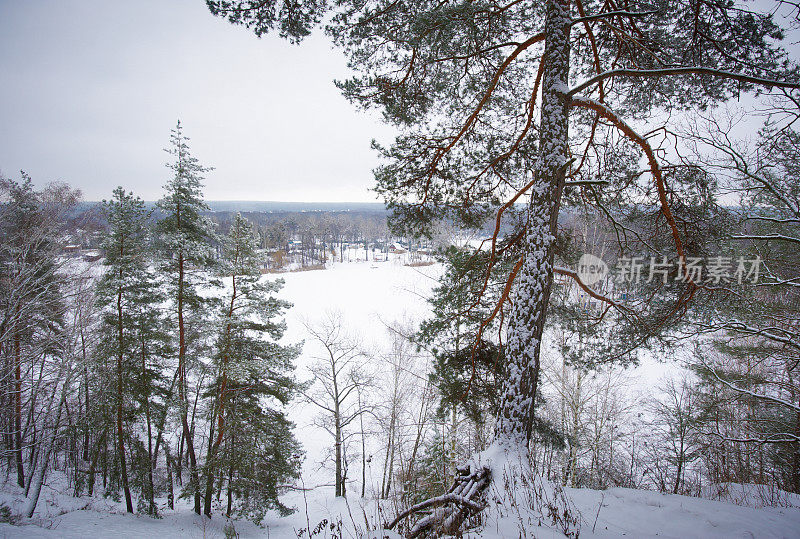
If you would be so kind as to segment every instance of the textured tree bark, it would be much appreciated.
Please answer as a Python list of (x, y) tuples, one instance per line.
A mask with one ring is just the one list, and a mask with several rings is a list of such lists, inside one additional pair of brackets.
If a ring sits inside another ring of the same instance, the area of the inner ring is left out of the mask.
[(534, 401), (539, 375), (539, 357), (543, 330), (553, 277), (553, 250), (558, 213), (567, 165), (568, 147), (568, 99), (566, 95), (569, 69), (570, 0), (550, 0), (547, 8), (541, 120), (539, 133), (540, 153), (535, 169), (537, 181), (531, 189), (527, 228), (523, 246), (523, 264), (517, 277), (513, 305), (508, 327), (507, 362), (495, 435), (497, 443), (526, 448), (532, 433)]

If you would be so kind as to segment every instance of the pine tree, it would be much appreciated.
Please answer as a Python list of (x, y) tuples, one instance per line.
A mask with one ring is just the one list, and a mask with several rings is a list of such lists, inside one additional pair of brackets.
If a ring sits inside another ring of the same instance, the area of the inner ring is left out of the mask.
[(170, 136), (171, 147), (166, 150), (174, 160), (166, 166), (173, 172), (173, 177), (165, 186), (165, 196), (158, 202), (158, 207), (164, 215), (157, 225), (157, 234), (161, 252), (161, 272), (165, 279), (165, 290), (172, 307), (175, 318), (174, 336), (177, 341), (177, 381), (179, 414), (190, 463), (190, 486), (194, 499), (194, 509), (197, 514), (201, 514), (201, 498), (198, 462), (188, 416), (188, 373), (192, 358), (192, 352), (188, 338), (188, 317), (199, 314), (206, 301), (199, 293), (200, 286), (209, 283), (208, 272), (214, 261), (213, 242), (217, 241), (213, 225), (202, 213), (208, 209), (202, 197), (202, 176), (211, 169), (204, 167), (191, 155), (188, 144), (188, 138), (184, 136), (180, 121)]
[[(252, 225), (237, 213), (223, 247), (219, 273), (229, 285), (222, 303), (214, 364), (216, 378), (210, 389), (212, 403), (209, 424), (208, 448), (205, 465), (205, 514), (210, 516), (215, 480), (226, 470), (228, 475), (228, 515), (232, 512), (233, 492), (239, 495), (238, 512), (259, 521), (267, 509), (277, 508), (283, 512), (287, 509), (279, 502), (280, 484), (299, 475), (300, 448), (292, 432), (292, 426), (279, 407), (286, 405), (298, 387), (292, 377), (293, 361), (299, 353), (299, 347), (278, 345), (285, 329), (283, 321), (275, 320), (291, 305), (275, 297), (283, 282), (261, 280), (264, 258), (258, 249), (258, 241)], [(227, 439), (227, 450), (220, 451)]]
[[(483, 272), (486, 266), (487, 253), (466, 248), (450, 247), (441, 254), (440, 259), (446, 269), (429, 302), (432, 309), (432, 316), (421, 324), (416, 340), (430, 350), (435, 359), (432, 377), (442, 396), (442, 412), (455, 408), (463, 409), (469, 419), (480, 427), (486, 422), (486, 415), (493, 415), (497, 412), (499, 390), (497, 380), (502, 359), (502, 349), (495, 341), (499, 320), (490, 318), (510, 269), (506, 263), (498, 264), (489, 280), (485, 281)], [(481, 337), (476, 346), (475, 336), (479, 332)], [(463, 398), (469, 392), (470, 399)]]
[[(103, 203), (110, 228), (103, 243), (105, 271), (97, 286), (98, 305), (103, 311), (101, 333), (103, 337), (97, 351), (101, 356), (100, 365), (107, 366), (107, 358), (112, 359), (114, 366), (101, 374), (97, 390), (114, 394), (108, 401), (112, 401), (117, 454), (127, 512), (133, 512), (126, 448), (130, 451), (131, 436), (127, 424), (135, 419), (137, 402), (148, 414), (153, 382), (158, 376), (150, 365), (152, 351), (148, 349), (153, 334), (148, 319), (157, 321), (159, 296), (148, 268), (148, 225), (149, 213), (141, 199), (119, 187), (114, 190), (112, 199)], [(150, 503), (149, 512), (154, 511), (151, 485), (148, 492)]]

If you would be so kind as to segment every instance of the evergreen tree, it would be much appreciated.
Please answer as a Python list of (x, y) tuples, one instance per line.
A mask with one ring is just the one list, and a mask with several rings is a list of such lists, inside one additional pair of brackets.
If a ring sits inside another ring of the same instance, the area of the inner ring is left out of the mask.
[[(158, 340), (156, 325), (161, 297), (149, 268), (148, 244), (148, 225), (149, 213), (141, 199), (119, 187), (114, 190), (112, 199), (103, 203), (110, 228), (103, 243), (105, 271), (97, 286), (98, 305), (103, 309), (101, 332), (103, 337), (97, 351), (100, 355), (101, 375), (98, 381), (98, 389), (101, 394), (114, 395), (101, 401), (113, 404), (114, 427), (119, 468), (127, 511), (133, 513), (126, 450), (135, 439), (131, 437), (130, 425), (137, 417), (139, 411), (144, 411), (149, 425), (150, 401), (155, 392), (154, 385), (161, 375), (155, 367), (153, 343)], [(147, 473), (150, 481), (145, 490), (149, 504), (148, 510), (151, 514), (155, 511), (152, 488), (152, 463)], [(151, 439), (151, 433), (148, 427), (148, 443)], [(109, 368), (108, 359), (114, 365)]]
[(139, 419), (143, 419), (144, 441), (140, 443), (139, 436), (135, 438), (138, 462), (136, 481), (140, 488), (143, 496), (140, 500), (140, 509), (150, 515), (157, 516), (157, 507), (155, 503), (156, 489), (154, 474), (158, 461), (158, 449), (163, 437), (165, 425), (174, 386), (174, 377), (172, 384), (168, 384), (164, 371), (167, 359), (174, 354), (167, 330), (167, 318), (162, 304), (166, 296), (160, 290), (160, 281), (151, 266), (142, 276), (141, 285), (134, 290), (130, 311), (133, 333), (136, 340), (133, 351), (136, 376), (132, 396), (136, 405), (136, 414)]
[(166, 193), (157, 205), (164, 217), (157, 224), (157, 234), (161, 252), (161, 272), (165, 280), (165, 291), (174, 315), (174, 325), (173, 336), (177, 342), (177, 381), (179, 414), (190, 465), (190, 490), (194, 497), (194, 509), (197, 514), (201, 514), (201, 492), (197, 456), (194, 445), (193, 432), (189, 423), (188, 374), (192, 359), (199, 360), (196, 349), (189, 349), (193, 345), (198, 346), (202, 344), (201, 339), (189, 339), (189, 317), (200, 315), (202, 308), (208, 302), (199, 293), (201, 286), (209, 284), (208, 272), (213, 265), (215, 252), (213, 247), (216, 237), (213, 225), (201, 212), (208, 210), (201, 192), (203, 175), (211, 169), (204, 167), (190, 154), (188, 139), (184, 135), (179, 121), (170, 136), (171, 147), (166, 150), (174, 160), (166, 166), (173, 172), (173, 177), (164, 187)]
[(219, 272), (229, 286), (222, 302), (222, 312), (219, 318), (219, 332), (213, 364), (216, 372), (215, 380), (209, 390), (212, 401), (209, 423), (208, 450), (205, 465), (205, 514), (210, 516), (215, 479), (227, 472), (228, 490), (228, 516), (233, 509), (233, 494), (237, 495), (237, 512), (259, 522), (268, 508), (277, 508), (284, 514), (287, 510), (278, 500), (282, 483), (299, 476), (300, 447), (292, 432), (293, 424), (286, 419), (281, 407), (289, 402), (297, 387), (292, 375), (293, 361), (299, 353), (299, 347), (278, 345), (285, 329), (284, 321), (275, 320), (291, 305), (274, 297), (284, 282), (261, 280), (261, 269), (266, 261), (258, 249), (258, 240), (251, 224), (237, 213), (223, 247)]
[[(454, 408), (462, 408), (469, 419), (479, 426), (485, 424), (487, 412), (491, 417), (497, 410), (499, 389), (497, 383), (502, 352), (496, 338), (500, 318), (492, 315), (509, 270), (506, 264), (498, 264), (488, 281), (484, 274), (488, 253), (467, 248), (450, 247), (441, 254), (440, 258), (446, 269), (430, 300), (433, 315), (421, 324), (416, 340), (431, 351), (435, 359), (433, 379), (442, 396), (441, 414)], [(477, 345), (475, 337), (479, 332), (481, 337)]]
[[(463, 414), (470, 421), (475, 433), (476, 445), (480, 447), (486, 440), (485, 431), (493, 426), (488, 419), (496, 414), (499, 397), (498, 380), (502, 362), (502, 349), (496, 339), (500, 317), (492, 317), (492, 310), (502, 289), (503, 270), (506, 264), (498, 264), (489, 280), (485, 280), (484, 270), (488, 253), (471, 249), (452, 246), (440, 253), (439, 259), (445, 265), (445, 272), (429, 301), (433, 315), (421, 324), (416, 341), (431, 352), (434, 359), (431, 380), (441, 396), (437, 412), (443, 424), (449, 423), (448, 433), (443, 429), (441, 436), (447, 440), (440, 453), (444, 460), (430, 470), (453, 478), (459, 460), (464, 456), (459, 453), (458, 425)], [(476, 343), (476, 337), (480, 332), (480, 340)]]

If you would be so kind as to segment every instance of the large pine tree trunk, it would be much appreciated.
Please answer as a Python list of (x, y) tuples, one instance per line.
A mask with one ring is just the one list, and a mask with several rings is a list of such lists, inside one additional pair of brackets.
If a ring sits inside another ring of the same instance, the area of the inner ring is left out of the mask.
[(539, 135), (540, 153), (535, 170), (537, 181), (531, 191), (527, 228), (523, 248), (524, 259), (517, 278), (513, 307), (509, 322), (506, 358), (507, 362), (495, 435), (496, 441), (500, 444), (525, 448), (531, 438), (535, 395), (539, 377), (539, 357), (543, 330), (552, 283), (555, 234), (560, 200), (567, 166), (568, 105), (565, 93), (567, 87), (569, 68), (569, 0), (552, 0), (548, 3), (546, 20), (545, 63), (542, 87), (542, 111)]

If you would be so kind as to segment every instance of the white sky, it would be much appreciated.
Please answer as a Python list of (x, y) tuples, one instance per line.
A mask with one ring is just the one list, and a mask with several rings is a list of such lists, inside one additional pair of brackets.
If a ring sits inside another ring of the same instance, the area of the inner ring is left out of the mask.
[[(250, 32), (211, 15), (202, 0), (0, 0), (0, 173), (18, 180), (20, 168), (28, 172), (38, 185), (60, 179), (82, 189), (86, 200), (106, 199), (119, 184), (148, 200), (157, 200), (169, 175), (165, 165), (169, 131), (180, 117), (195, 156), (204, 164), (216, 168), (207, 176), (205, 194), (208, 200), (250, 200), (358, 202), (374, 201), (372, 170), (379, 160), (368, 144), (373, 137), (388, 144), (394, 132), (380, 122), (378, 112), (361, 112), (344, 99), (331, 81), (349, 76), (342, 53), (333, 49), (321, 30), (296, 47), (274, 36), (258, 39)], [(796, 37), (789, 40), (797, 51)]]
[(127, 1), (91, 0), (0, 0), (0, 172), (17, 180), (22, 168), (39, 184), (61, 179), (83, 190), (86, 201), (107, 198), (117, 184), (133, 190), (145, 200), (156, 200), (170, 175), (165, 166), (169, 131), (180, 117), (195, 156), (205, 165), (216, 167), (206, 178), (205, 196), (210, 200), (373, 201), (371, 171), (378, 159), (368, 145), (373, 137), (388, 143), (393, 131), (380, 123), (378, 115), (357, 110), (342, 97), (332, 80), (348, 76), (343, 55), (333, 50), (322, 32), (295, 47), (275, 37), (258, 39), (250, 32), (211, 15), (202, 0), (143, 0)]

